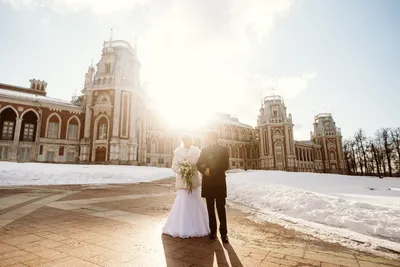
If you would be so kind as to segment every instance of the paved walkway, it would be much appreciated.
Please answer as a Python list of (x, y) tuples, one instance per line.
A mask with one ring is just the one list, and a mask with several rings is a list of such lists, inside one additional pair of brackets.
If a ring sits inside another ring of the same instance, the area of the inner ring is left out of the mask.
[(70, 267), (113, 266), (117, 267), (132, 266), (260, 266), (276, 267), (281, 266), (307, 266), (336, 267), (341, 266), (370, 267), (374, 266), (387, 267), (400, 266), (400, 261), (376, 257), (344, 248), (338, 245), (328, 244), (319, 240), (274, 224), (266, 223), (259, 224), (247, 219), (246, 215), (236, 210), (228, 209), (228, 219), (231, 241), (231, 245), (224, 245), (219, 241), (210, 241), (206, 238), (184, 239), (175, 239), (161, 234), (161, 228), (175, 197), (171, 182), (166, 181), (128, 185), (84, 186), (10, 187), (0, 189), (0, 266), (61, 266)]

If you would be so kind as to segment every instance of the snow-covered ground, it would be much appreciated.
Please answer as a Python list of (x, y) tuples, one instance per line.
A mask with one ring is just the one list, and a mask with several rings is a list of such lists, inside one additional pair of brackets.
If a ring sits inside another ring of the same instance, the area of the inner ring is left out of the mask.
[(363, 249), (373, 249), (379, 246), (395, 250), (400, 252), (400, 190), (400, 179), (380, 179), (372, 177), (358, 177), (339, 175), (304, 173), (294, 173), (274, 171), (248, 171), (248, 172), (228, 173), (228, 199), (239, 204), (237, 207), (254, 213), (258, 218), (276, 222), (321, 237), (326, 240), (334, 242), (346, 243), (351, 246), (364, 247)]
[[(380, 179), (373, 177), (358, 177), (338, 175), (303, 173), (294, 173), (274, 171), (255, 171), (229, 170), (227, 180), (230, 205), (253, 213), (255, 219), (266, 220), (282, 224), (288, 227), (311, 234), (330, 242), (338, 242), (347, 246), (376, 253), (375, 249), (381, 247), (400, 252), (400, 179)], [(77, 184), (135, 183), (155, 180), (174, 176), (173, 170), (165, 168), (101, 165), (71, 165), (28, 163), (12, 163), (0, 162), (0, 186), (13, 185)]]
[(75, 165), (53, 164), (29, 163), (22, 163), (0, 162), (0, 186), (9, 185), (36, 185), (59, 184), (97, 184), (120, 183), (133, 183), (150, 181), (174, 176), (173, 170), (166, 168), (144, 167), (134, 166), (96, 165)]

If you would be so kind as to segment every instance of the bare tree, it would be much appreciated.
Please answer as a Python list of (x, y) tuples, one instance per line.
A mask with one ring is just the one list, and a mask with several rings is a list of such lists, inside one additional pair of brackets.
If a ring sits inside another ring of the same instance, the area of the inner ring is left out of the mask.
[(372, 154), (373, 154), (373, 158), (375, 162), (377, 173), (377, 174), (380, 178), (381, 175), (380, 170), (380, 164), (378, 158), (377, 152), (376, 151), (375, 146), (372, 140), (370, 142), (370, 146)]
[(393, 150), (397, 152), (397, 173), (400, 178), (400, 127), (397, 128), (391, 129), (390, 130), (390, 136), (391, 142), (394, 148), (395, 149)]
[(358, 154), (360, 167), (361, 169), (361, 174), (363, 174), (363, 166), (365, 169), (365, 173), (368, 173), (367, 159), (366, 150), (366, 143), (365, 145), (366, 139), (367, 139), (363, 130), (361, 129), (360, 129), (356, 132), (355, 136), (355, 140), (357, 147), (359, 153)]
[(349, 140), (345, 140), (343, 146), (343, 148), (344, 158), (347, 170), (347, 173), (351, 175), (354, 174), (355, 174), (355, 168), (354, 170), (352, 155), (350, 145), (351, 147), (351, 141)]
[(385, 153), (387, 161), (389, 171), (389, 175), (392, 176), (391, 156), (391, 152), (392, 152), (391, 146), (388, 133), (390, 131), (386, 128), (382, 129), (382, 135), (385, 151)]

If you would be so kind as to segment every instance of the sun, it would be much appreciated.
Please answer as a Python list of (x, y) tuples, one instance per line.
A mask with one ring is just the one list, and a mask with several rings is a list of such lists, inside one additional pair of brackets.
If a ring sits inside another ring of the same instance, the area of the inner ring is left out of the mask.
[(190, 100), (186, 101), (182, 99), (177, 99), (171, 96), (172, 97), (162, 97), (161, 102), (157, 106), (157, 111), (161, 116), (165, 120), (164, 123), (171, 128), (177, 130), (189, 131), (204, 127), (207, 123), (212, 115), (212, 111), (206, 109), (205, 106), (200, 104), (199, 102)]

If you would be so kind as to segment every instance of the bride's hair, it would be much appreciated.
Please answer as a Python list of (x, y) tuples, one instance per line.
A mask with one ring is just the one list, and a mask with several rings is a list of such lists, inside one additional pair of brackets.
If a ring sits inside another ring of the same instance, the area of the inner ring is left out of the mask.
[(190, 135), (186, 134), (184, 135), (183, 135), (181, 139), (182, 139), (182, 146), (183, 146), (185, 142), (191, 143), (192, 146), (194, 143), (194, 138)]

